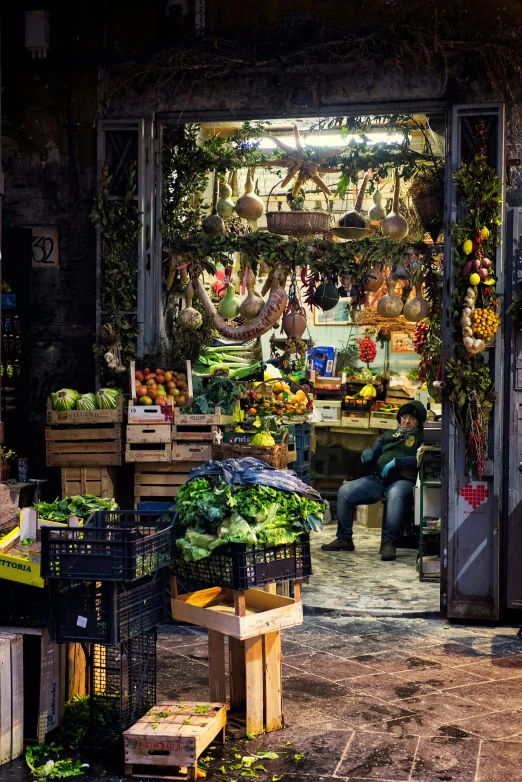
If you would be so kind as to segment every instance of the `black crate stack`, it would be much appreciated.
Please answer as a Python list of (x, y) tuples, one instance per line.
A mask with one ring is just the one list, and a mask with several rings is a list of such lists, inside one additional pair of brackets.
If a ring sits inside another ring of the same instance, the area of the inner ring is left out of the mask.
[(296, 460), (292, 463), (291, 467), (299, 478), (306, 484), (310, 485), (311, 481), (310, 477), (311, 457), (311, 444), (312, 424), (301, 424), (295, 426)]
[(50, 638), (59, 643), (82, 643), (90, 669), (89, 691), (92, 721), (98, 720), (102, 710), (118, 732), (125, 730), (154, 706), (156, 695), (156, 628), (167, 616), (167, 580), (168, 568), (174, 556), (175, 540), (171, 516), (159, 512), (123, 511), (98, 511), (88, 519), (83, 527), (47, 528), (42, 529), (42, 577), (50, 579)]

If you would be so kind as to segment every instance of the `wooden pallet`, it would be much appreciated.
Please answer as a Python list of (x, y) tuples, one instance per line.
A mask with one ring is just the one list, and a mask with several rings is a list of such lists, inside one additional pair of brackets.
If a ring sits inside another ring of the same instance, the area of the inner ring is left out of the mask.
[(80, 426), (98, 424), (110, 424), (121, 423), (123, 420), (123, 397), (120, 393), (117, 400), (117, 407), (112, 409), (79, 410), (57, 411), (53, 409), (51, 397), (48, 397), (47, 404), (47, 425), (53, 425), (66, 424), (70, 426)]
[(114, 498), (116, 493), (116, 473), (115, 468), (94, 466), (90, 467), (86, 466), (67, 466), (62, 468), (61, 473), (61, 481), (62, 497), (89, 494), (102, 498)]
[(69, 426), (47, 426), (46, 431), (46, 456), (47, 466), (80, 466), (97, 465), (101, 466), (118, 465), (122, 464), (122, 428), (120, 424), (103, 423), (85, 427)]
[(172, 502), (180, 486), (185, 484), (191, 469), (200, 466), (202, 462), (175, 462), (171, 464), (138, 463), (135, 470), (134, 497), (135, 503), (151, 501), (160, 502)]
[[(195, 781), (197, 777), (197, 768), (198, 758), (213, 741), (221, 734), (220, 739), (225, 744), (226, 706), (221, 702), (206, 703), (169, 701), (158, 703), (150, 711), (123, 734), (124, 748), (125, 776), (158, 777), (170, 779), (181, 779), (180, 767), (187, 767), (186, 779)], [(135, 766), (145, 766), (144, 771), (135, 773)], [(172, 774), (164, 773), (171, 768)]]

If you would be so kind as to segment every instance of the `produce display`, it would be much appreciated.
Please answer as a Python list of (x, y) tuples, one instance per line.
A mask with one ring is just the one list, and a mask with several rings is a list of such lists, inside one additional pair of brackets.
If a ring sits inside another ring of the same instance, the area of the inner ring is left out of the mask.
[(184, 407), (188, 401), (188, 386), (186, 373), (157, 368), (153, 372), (149, 367), (135, 371), (137, 403), (145, 406), (156, 405), (167, 405), (171, 399), (173, 406)]
[(304, 415), (308, 413), (310, 404), (306, 393), (300, 389), (295, 393), (291, 392), (289, 384), (282, 381), (275, 381), (273, 384), (273, 396), (268, 396), (258, 392), (253, 389), (248, 392), (250, 406), (246, 408), (249, 415), (254, 416), (284, 415), (290, 417), (294, 415)]
[(359, 349), (359, 359), (368, 365), (374, 361), (376, 357), (377, 353), (377, 348), (376, 344), (372, 339), (368, 338), (364, 338), (358, 341)]
[(118, 402), (118, 397), (122, 394), (121, 390), (110, 388), (101, 388), (95, 393), (90, 393), (82, 394), (72, 389), (64, 388), (52, 393), (51, 397), (53, 409), (57, 411), (82, 410), (107, 409), (116, 409)]
[(193, 375), (203, 377), (211, 377), (217, 372), (228, 375), (230, 378), (238, 380), (249, 378), (256, 372), (261, 369), (260, 350), (256, 343), (254, 346), (242, 346), (244, 345), (209, 347), (204, 349), (193, 369)]
[(413, 339), (413, 345), (416, 352), (420, 355), (422, 355), (423, 349), (426, 344), (429, 327), (428, 322), (424, 321), (419, 321), (416, 327)]
[(67, 523), (67, 517), (73, 515), (82, 518), (86, 518), (96, 511), (107, 510), (114, 510), (118, 507), (116, 503), (113, 499), (107, 498), (99, 498), (89, 494), (64, 497), (62, 500), (57, 499), (51, 503), (42, 501), (35, 503), (33, 507), (38, 511), (40, 519), (54, 522)]
[(176, 508), (179, 514), (177, 524), (184, 534), (176, 543), (185, 561), (196, 561), (209, 557), (213, 550), (228, 543), (259, 544), (263, 543), (274, 545), (294, 542), (301, 534), (322, 529), (324, 505), (293, 492), (284, 491), (261, 485), (235, 485), (231, 488), (220, 479), (197, 478), (179, 489), (176, 498)]
[(227, 376), (220, 376), (214, 375), (204, 388), (200, 378), (196, 377), (193, 378), (193, 384), (194, 400), (187, 412), (198, 414), (213, 414), (218, 406), (222, 415), (231, 415), (238, 402), (241, 392), (241, 386), (232, 380)]

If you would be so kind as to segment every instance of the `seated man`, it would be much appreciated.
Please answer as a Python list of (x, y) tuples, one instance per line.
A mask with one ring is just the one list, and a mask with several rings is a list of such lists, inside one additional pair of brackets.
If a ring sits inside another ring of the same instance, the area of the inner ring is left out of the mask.
[(354, 550), (352, 534), (355, 508), (359, 505), (376, 503), (384, 498), (387, 502), (385, 527), (383, 533), (381, 552), (381, 561), (391, 561), (396, 559), (396, 541), (399, 536), (405, 504), (411, 497), (417, 474), (417, 450), (423, 443), (423, 425), (427, 416), (425, 407), (419, 401), (411, 401), (402, 406), (397, 414), (398, 428), (394, 431), (387, 431), (379, 440), (373, 448), (366, 448), (361, 455), (361, 462), (375, 465), (373, 475), (345, 483), (339, 490), (337, 507), (338, 517), (337, 538), (330, 543), (323, 545), (322, 549), (327, 551)]

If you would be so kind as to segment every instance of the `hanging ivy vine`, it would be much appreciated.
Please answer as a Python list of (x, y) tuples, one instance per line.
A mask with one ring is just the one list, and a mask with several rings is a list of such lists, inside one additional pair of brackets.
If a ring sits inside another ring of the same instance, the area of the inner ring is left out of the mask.
[[(498, 304), (495, 292), (495, 274), (494, 265), (488, 266), (487, 279), (480, 279), (477, 272), (481, 267), (473, 268), (475, 259), (494, 259), (495, 249), (499, 241), (501, 183), (496, 173), (488, 164), (484, 155), (478, 154), (471, 163), (463, 165), (455, 175), (457, 189), (461, 199), (462, 215), (453, 228), (453, 238), (455, 243), (454, 264), (455, 273), (451, 315), (455, 324), (455, 337), (460, 340), (467, 327), (468, 313), (472, 316), (471, 328), (475, 337), (482, 329), (474, 314), (478, 308), (487, 320), (496, 320)], [(484, 459), (488, 449), (488, 428), (493, 411), (496, 395), (491, 364), (485, 358), (482, 346), (475, 347), (479, 341), (470, 337), (469, 347), (464, 334), (462, 344), (458, 344), (446, 367), (446, 373), (449, 381), (450, 399), (455, 418), (466, 439), (466, 465), (469, 470), (476, 468), (479, 481), (482, 477)]]
[(121, 384), (122, 377), (109, 368), (103, 357), (111, 346), (118, 339), (123, 363), (128, 368), (129, 361), (136, 357), (139, 328), (137, 319), (138, 241), (141, 225), (135, 196), (137, 188), (137, 168), (135, 163), (130, 169), (125, 197), (117, 200), (110, 198), (110, 185), (112, 178), (107, 165), (103, 168), (100, 189), (94, 200), (90, 218), (100, 232), (102, 266), (100, 284), (100, 305), (102, 312), (102, 338), (94, 344), (93, 349), (96, 360), (102, 362), (103, 381)]

